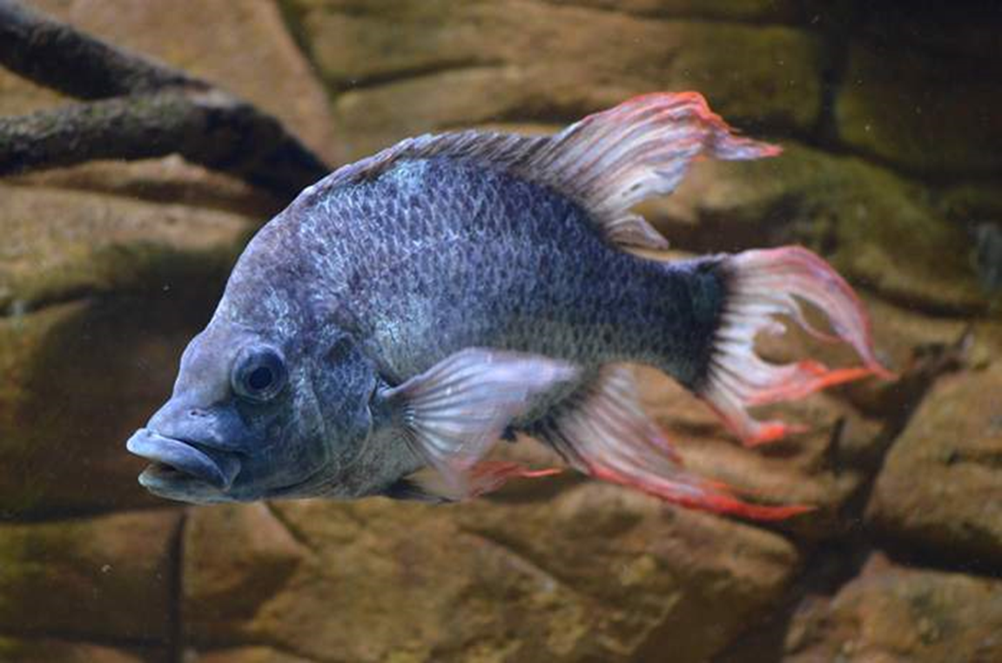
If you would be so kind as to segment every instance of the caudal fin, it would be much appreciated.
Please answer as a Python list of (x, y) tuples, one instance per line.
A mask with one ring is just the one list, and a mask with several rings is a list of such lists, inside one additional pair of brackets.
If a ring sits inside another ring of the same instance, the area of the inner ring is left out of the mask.
[[(720, 414), (727, 426), (749, 446), (777, 440), (796, 429), (780, 421), (758, 421), (747, 412), (748, 407), (803, 397), (821, 389), (872, 375), (889, 378), (893, 375), (879, 363), (875, 355), (868, 316), (864, 307), (849, 285), (828, 263), (803, 247), (789, 246), (774, 249), (752, 250), (724, 258), (717, 268), (723, 279), (726, 294), (705, 377), (694, 390)], [(831, 341), (845, 342), (853, 347), (862, 360), (862, 366), (832, 369), (811, 359), (782, 365), (768, 363), (758, 356), (754, 348), (755, 338), (759, 332), (781, 332), (785, 329), (776, 317), (786, 315), (813, 336)], [(802, 306), (804, 300), (827, 314), (833, 334), (818, 330), (806, 320)]]

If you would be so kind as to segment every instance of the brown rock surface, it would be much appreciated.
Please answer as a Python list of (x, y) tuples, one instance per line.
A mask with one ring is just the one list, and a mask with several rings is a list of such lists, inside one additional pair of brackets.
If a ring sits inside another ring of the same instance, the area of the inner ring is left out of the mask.
[(143, 649), (110, 647), (99, 645), (47, 639), (31, 640), (4, 637), (0, 636), (0, 659), (6, 663), (170, 663), (166, 651), (148, 648)]
[(961, 372), (942, 379), (927, 397), (892, 448), (881, 473), (868, 511), (871, 524), (883, 535), (913, 550), (954, 561), (965, 560), (985, 566), (1002, 567), (1002, 442), (1002, 364), (995, 355), (988, 367)]
[(171, 635), (173, 564), (172, 556), (181, 516), (174, 509), (120, 514), (89, 519), (32, 524), (0, 525), (0, 633), (36, 634), (74, 638), (116, 639), (154, 644), (164, 642)]
[(59, 94), (25, 80), (9, 72), (5, 69), (0, 68), (0, 115), (17, 115), (26, 114), (44, 108), (53, 106), (63, 101)]
[(104, 196), (83, 192), (0, 184), (3, 205), (0, 209), (0, 231), (5, 239), (0, 249), (0, 307), (14, 311), (29, 310), (51, 301), (62, 301), (85, 293), (94, 295), (125, 291), (142, 292), (171, 286), (172, 273), (198, 270), (217, 270), (235, 257), (238, 246), (253, 228), (247, 218), (231, 213), (172, 204), (153, 204), (122, 197)]
[[(816, 504), (816, 511), (771, 529), (670, 507), (637, 493), (574, 476), (514, 483), (489, 499), (441, 508), (379, 500), (238, 505), (191, 509), (178, 546), (182, 514), (170, 510), (0, 526), (0, 660), (125, 662), (180, 657), (188, 663), (351, 661), (513, 663), (706, 661), (724, 651), (736, 662), (753, 659), (734, 645), (773, 621), (776, 661), (994, 661), (1002, 659), (999, 581), (891, 564), (876, 556), (859, 576), (854, 558), (887, 543), (896, 556), (981, 570), (996, 570), (1002, 557), (996, 395), (1002, 392), (1002, 326), (981, 320), (965, 371), (914, 385), (870, 382), (764, 412), (807, 425), (810, 431), (768, 448), (744, 450), (707, 408), (662, 376), (640, 369), (643, 400), (695, 472), (724, 480), (759, 501)], [(35, 4), (112, 40), (204, 76), (278, 114), (329, 159), (364, 155), (405, 135), (474, 124), (550, 128), (651, 89), (698, 89), (726, 119), (754, 134), (772, 130), (808, 142), (833, 119), (855, 156), (837, 155), (790, 140), (781, 159), (741, 164), (700, 163), (678, 193), (645, 209), (676, 246), (701, 253), (799, 241), (825, 254), (867, 292), (880, 357), (907, 376), (934, 348), (955, 342), (972, 316), (992, 307), (972, 263), (972, 224), (998, 221), (1002, 206), (993, 184), (995, 125), (981, 115), (996, 93), (993, 79), (958, 80), (971, 94), (942, 97), (936, 89), (914, 91), (944, 64), (991, 54), (996, 31), (965, 22), (968, 40), (905, 29), (928, 52), (904, 68), (900, 54), (874, 49), (874, 25), (852, 48), (832, 119), (822, 110), (822, 84), (837, 68), (810, 13), (819, 3), (664, 0), (391, 0), (285, 0), (282, 5), (334, 97), (337, 140), (326, 97), (270, 0), (182, 0), (163, 12), (142, 0), (40, 0)], [(156, 503), (134, 481), (142, 464), (121, 446), (167, 394), (180, 350), (210, 313), (237, 246), (276, 206), (243, 185), (187, 165), (175, 158), (132, 164), (106, 163), (24, 177), (0, 187), (0, 474), (0, 518), (39, 518)], [(0, 73), (0, 114), (58, 104), (57, 96)], [(782, 609), (825, 574), (817, 558), (841, 553), (835, 585), (803, 601), (787, 624)], [(503, 451), (543, 466), (553, 459), (525, 442)], [(762, 341), (774, 359), (805, 348), (800, 337), (785, 345)], [(933, 386), (898, 441), (893, 429)], [(902, 172), (953, 173), (948, 181), (909, 179)], [(883, 463), (863, 529), (858, 520), (873, 480)], [(836, 363), (852, 356), (813, 348)], [(823, 23), (850, 5), (818, 12)]]
[(723, 22), (650, 20), (616, 12), (527, 0), (465, 2), (453, 0), (419, 3), (360, 3), (342, 0), (294, 0), (303, 35), (323, 77), (336, 92), (335, 112), (351, 157), (357, 158), (406, 136), (449, 127), (499, 121), (573, 120), (639, 93), (663, 89), (697, 89), (704, 93), (716, 110), (738, 124), (749, 119), (772, 126), (803, 129), (815, 123), (820, 107), (820, 45), (809, 33), (782, 26), (755, 27)]
[(598, 8), (608, 10), (653, 17), (704, 18), (738, 21), (787, 22), (800, 16), (801, 4), (790, 0), (548, 0), (554, 4)]
[(832, 661), (887, 663), (921, 661), (925, 663), (990, 663), (1002, 659), (1002, 582), (951, 573), (895, 566), (876, 556), (870, 560), (860, 576), (847, 584), (829, 601), (819, 598), (801, 605), (787, 637), (785, 663), (808, 663)]
[(250, 229), (246, 218), (232, 213), (172, 204), (155, 204), (118, 197), (44, 188), (0, 185), (4, 203), (0, 210), (0, 310), (7, 312), (0, 320), (0, 463), (18, 471), (0, 473), (0, 502), (5, 518), (18, 513), (78, 512), (154, 502), (137, 484), (135, 478), (143, 463), (124, 452), (124, 439), (144, 422), (170, 391), (181, 350), (210, 314), (240, 243)]
[[(186, 627), (197, 633), (213, 633), (233, 620), (252, 618), (264, 603), (281, 590), (300, 564), (310, 553), (275, 516), (269, 506), (259, 503), (251, 505), (223, 505), (196, 509), (191, 513), (185, 531), (183, 566), (185, 613)], [(212, 637), (202, 641), (212, 643)]]
[(995, 53), (982, 59), (957, 60), (932, 51), (914, 48), (898, 43), (876, 44), (857, 42), (850, 49), (848, 67), (836, 103), (835, 112), (840, 138), (854, 149), (893, 163), (907, 171), (929, 173), (997, 174), (1002, 165), (998, 148), (1002, 143), (1002, 120), (991, 109), (1002, 92), (999, 76), (1002, 71), (994, 62)]
[(782, 155), (765, 161), (732, 163), (708, 161), (696, 164), (673, 196), (647, 204), (644, 211), (677, 248), (698, 252), (743, 249), (755, 246), (801, 243), (827, 256), (845, 276), (895, 301), (938, 312), (963, 313), (988, 309), (990, 296), (982, 289), (971, 256), (975, 247), (970, 233), (942, 212), (946, 202), (937, 203), (937, 193), (888, 169), (851, 157), (837, 156), (787, 140)]
[[(215, 601), (216, 617), (189, 621), (194, 646), (224, 647), (250, 641), (266, 643), (310, 659), (366, 661), (597, 661), (653, 660), (671, 650), (678, 661), (702, 661), (775, 601), (798, 564), (796, 551), (781, 537), (741, 524), (672, 509), (650, 498), (606, 485), (588, 483), (564, 491), (551, 501), (478, 501), (451, 508), (368, 500), (347, 505), (320, 501), (283, 503), (274, 507), (297, 538), (312, 551), (269, 596), (245, 602)], [(204, 526), (191, 529), (186, 540), (185, 615), (207, 604), (206, 578), (237, 576), (226, 556), (212, 554), (219, 519), (236, 517), (232, 511), (206, 510), (196, 514)], [(229, 553), (241, 559), (240, 544)]]
[[(127, 163), (119, 161), (96, 161), (80, 166), (41, 171), (11, 177), (4, 181), (13, 184), (44, 188), (109, 194), (133, 200), (201, 208), (241, 214), (260, 224), (282, 208), (282, 202), (265, 192), (251, 188), (248, 184), (224, 174), (209, 171), (202, 167), (188, 163), (178, 154), (159, 159), (141, 160)], [(214, 231), (208, 230), (210, 238)], [(198, 241), (196, 237), (188, 241)]]
[(311, 660), (283, 652), (267, 647), (255, 647), (243, 647), (199, 653), (193, 650), (187, 651), (182, 663), (313, 663)]

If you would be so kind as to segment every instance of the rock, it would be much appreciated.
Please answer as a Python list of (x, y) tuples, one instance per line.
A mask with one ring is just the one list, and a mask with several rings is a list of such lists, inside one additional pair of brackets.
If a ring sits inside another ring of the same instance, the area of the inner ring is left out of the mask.
[(798, 610), (786, 638), (784, 663), (812, 663), (816, 661), (906, 661), (987, 663), (1002, 659), (1002, 581), (922, 569), (909, 569), (890, 564), (879, 556), (874, 556), (867, 564), (862, 574), (841, 588), (829, 602), (819, 598), (804, 604)]
[(29, 82), (9, 72), (5, 69), (0, 68), (0, 116), (25, 114), (56, 105), (62, 100), (59, 94)]
[(221, 173), (210, 171), (200, 166), (187, 163), (178, 154), (162, 158), (127, 162), (95, 161), (79, 166), (29, 173), (7, 178), (8, 183), (50, 189), (61, 189), (108, 194), (134, 200), (202, 208), (240, 214), (259, 223), (279, 212), (283, 206), (282, 201), (241, 181)]
[[(273, 507), (290, 529), (313, 552), (296, 563), (294, 571), (270, 594), (246, 602), (217, 601), (218, 613), (211, 621), (186, 616), (205, 611), (206, 598), (193, 589), (205, 585), (204, 577), (234, 575), (228, 555), (211, 553), (219, 538), (188, 536), (185, 556), (200, 562), (185, 568), (185, 627), (195, 648), (237, 646), (244, 641), (263, 642), (309, 659), (367, 661), (495, 661), (499, 662), (655, 660), (671, 650), (678, 661), (702, 661), (777, 599), (798, 563), (796, 550), (781, 537), (738, 523), (668, 508), (653, 499), (612, 486), (589, 483), (569, 487), (547, 502), (521, 496), (505, 501), (478, 500), (450, 508), (374, 499), (344, 504), (321, 501), (280, 503)], [(232, 512), (204, 510), (204, 532), (215, 532), (218, 518), (234, 517)], [(229, 553), (242, 560), (239, 544)], [(248, 577), (263, 572), (247, 566)]]
[(964, 228), (973, 242), (971, 260), (978, 275), (982, 289), (989, 295), (995, 295), (995, 307), (1002, 305), (1002, 277), (1002, 187), (988, 183), (967, 183), (946, 187), (937, 198), (936, 205), (948, 219)]
[[(211, 633), (235, 618), (251, 618), (263, 604), (282, 588), (299, 565), (310, 553), (273, 514), (270, 508), (262, 502), (247, 506), (223, 505), (197, 509), (191, 514), (185, 532), (183, 566), (185, 612), (186, 628), (190, 629), (201, 642), (213, 643), (212, 638), (199, 638), (198, 634)], [(218, 545), (218, 541), (226, 541), (226, 546)]]
[(868, 520), (879, 535), (917, 553), (959, 562), (998, 568), (1002, 563), (1002, 429), (1002, 367), (996, 352), (990, 364), (981, 370), (973, 369), (942, 378), (912, 417), (906, 429), (894, 445), (878, 478), (868, 513)]
[(169, 658), (165, 651), (156, 649), (114, 648), (100, 645), (44, 639), (40, 640), (27, 640), (0, 636), (0, 659), (6, 663), (167, 663)]
[(784, 153), (775, 159), (733, 163), (706, 161), (695, 165), (674, 195), (645, 205), (643, 211), (677, 248), (700, 253), (800, 242), (824, 255), (847, 277), (893, 301), (941, 314), (985, 312), (991, 300), (980, 284), (972, 257), (975, 247), (974, 238), (962, 226), (945, 218), (931, 191), (888, 170), (853, 157), (836, 156), (792, 142), (784, 142)]
[(278, 651), (268, 647), (242, 647), (199, 653), (192, 650), (186, 653), (183, 659), (183, 663), (313, 663), (308, 659)]
[(997, 174), (1002, 164), (998, 146), (1002, 144), (1002, 120), (989, 110), (1002, 91), (998, 69), (991, 60), (958, 61), (924, 49), (910, 48), (897, 43), (873, 44), (857, 42), (850, 49), (848, 68), (836, 100), (835, 114), (840, 138), (850, 147), (896, 165), (907, 171), (922, 173)]
[(650, 20), (615, 12), (541, 2), (464, 2), (445, 0), (415, 4), (293, 0), (292, 4), (315, 62), (336, 96), (335, 111), (352, 158), (361, 157), (408, 135), (458, 126), (500, 121), (574, 120), (640, 93), (661, 90), (697, 89), (707, 96), (715, 110), (737, 124), (754, 121), (760, 126), (804, 129), (814, 124), (820, 111), (821, 46), (811, 34), (788, 27), (765, 27), (716, 22)]
[(181, 517), (179, 511), (163, 510), (121, 514), (89, 519), (31, 524), (0, 525), (0, 633), (41, 633), (51, 636), (158, 644), (164, 643), (171, 634), (171, 622), (175, 560), (172, 555)]
[(692, 0), (550, 0), (555, 4), (596, 8), (652, 17), (666, 17), (690, 19), (715, 19), (723, 21), (731, 21), (790, 22), (800, 16), (800, 7), (798, 3), (787, 0), (712, 0), (708, 1)]
[(46, 302), (67, 300), (85, 293), (97, 296), (115, 292), (145, 293), (171, 286), (171, 279), (183, 280), (185, 272), (219, 270), (234, 258), (239, 245), (251, 231), (249, 220), (236, 214), (172, 204), (159, 205), (127, 199), (54, 189), (0, 185), (4, 205), (0, 215), (0, 226), (5, 240), (0, 250), (0, 307), (10, 311), (35, 309)]
[[(918, 53), (935, 54), (944, 58), (940, 68), (977, 65), (990, 68), (995, 62), (999, 44), (996, 26), (1002, 17), (1002, 8), (997, 3), (966, 0), (961, 4), (950, 6), (937, 3), (926, 3), (919, 9), (895, 3), (870, 6), (857, 30), (870, 43), (885, 46), (899, 46), (898, 55)], [(973, 59), (980, 62), (958, 63), (955, 58)], [(967, 67), (964, 71), (977, 71)]]
[[(558, 612), (545, 640), (554, 654), (573, 653), (568, 660), (662, 660), (669, 655), (676, 661), (703, 661), (774, 604), (799, 566), (798, 553), (785, 539), (748, 525), (664, 505), (661, 501), (617, 487), (590, 481), (547, 502), (501, 510), (486, 502), (459, 513), (459, 527), (534, 565), (579, 595), (576, 638), (566, 631)], [(525, 609), (540, 603), (551, 606), (560, 599), (537, 596)], [(526, 639), (526, 650), (510, 660), (529, 660), (533, 645)]]
[(249, 230), (247, 219), (235, 214), (177, 205), (162, 205), (88, 193), (0, 185), (4, 203), (0, 216), (0, 312), (0, 432), (0, 463), (19, 470), (0, 474), (0, 501), (4, 515), (71, 513), (155, 503), (135, 482), (144, 462), (124, 452), (124, 440), (152, 414), (170, 392), (181, 350), (210, 316), (239, 245)]

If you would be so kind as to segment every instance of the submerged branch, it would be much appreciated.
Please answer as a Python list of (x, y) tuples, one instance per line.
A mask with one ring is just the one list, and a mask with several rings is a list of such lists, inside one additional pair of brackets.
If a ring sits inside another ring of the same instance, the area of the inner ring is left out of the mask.
[(202, 91), (175, 88), (151, 93), (71, 105), (18, 117), (0, 118), (0, 176), (36, 169), (73, 165), (97, 159), (143, 159), (178, 153), (190, 161), (215, 170), (226, 172), (280, 195), (293, 195), (327, 172), (326, 166), (283, 129), (277, 120), (218, 90)]
[(205, 85), (182, 72), (108, 44), (80, 32), (72, 27), (37, 12), (13, 0), (0, 0), (0, 64), (23, 77), (71, 96), (84, 99), (97, 99), (153, 90), (172, 85)]
[(16, 117), (0, 118), (0, 175), (78, 164), (97, 159), (142, 159), (178, 153), (191, 162), (235, 176), (287, 199), (329, 172), (328, 166), (274, 117), (237, 98), (183, 72), (93, 38), (68, 25), (38, 13), (12, 0), (0, 0), (0, 64), (33, 81), (81, 99), (96, 100)]

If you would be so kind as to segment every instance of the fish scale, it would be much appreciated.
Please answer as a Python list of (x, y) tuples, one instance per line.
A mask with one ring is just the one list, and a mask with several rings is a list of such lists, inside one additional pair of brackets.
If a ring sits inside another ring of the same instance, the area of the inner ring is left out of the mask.
[[(419, 373), (458, 350), (475, 345), (542, 354), (592, 366), (612, 361), (639, 361), (659, 365), (686, 382), (695, 379), (693, 358), (711, 337), (717, 309), (711, 301), (697, 321), (688, 284), (694, 270), (690, 263), (663, 264), (625, 253), (609, 245), (595, 229), (584, 210), (556, 192), (496, 171), (441, 158), (407, 163), (371, 182), (333, 192), (323, 203), (302, 207), (281, 220), (293, 234), (304, 224), (314, 227), (295, 251), (308, 261), (318, 241), (326, 244), (323, 254), (340, 256), (341, 268), (358, 271), (353, 288), (341, 288), (328, 307), (333, 325), (353, 326), (363, 343), (382, 336), (381, 329), (408, 328), (406, 348), (372, 342), (381, 367), (400, 382)], [(325, 262), (317, 262), (311, 284), (326, 281)], [(324, 232), (325, 228), (354, 225), (351, 233)], [(430, 322), (414, 318), (416, 309), (431, 318)], [(351, 310), (351, 321), (338, 313)]]

